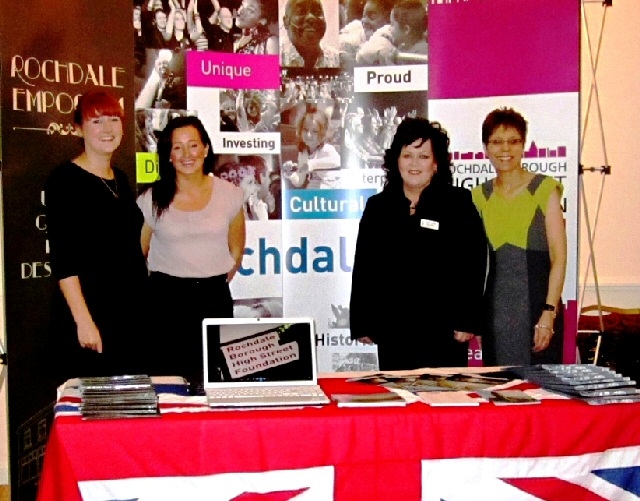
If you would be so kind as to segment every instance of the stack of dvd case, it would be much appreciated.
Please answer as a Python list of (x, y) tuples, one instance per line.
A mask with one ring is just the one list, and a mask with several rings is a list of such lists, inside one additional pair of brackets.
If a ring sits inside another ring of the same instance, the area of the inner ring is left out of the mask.
[(625, 403), (640, 402), (640, 391), (636, 386), (636, 382), (608, 368), (604, 367), (586, 364), (544, 364), (531, 366), (510, 367), (509, 370), (518, 374), (522, 378), (539, 385), (545, 389), (571, 397), (583, 400), (590, 404), (595, 405), (614, 403)]
[(129, 375), (125, 376), (79, 378), (82, 401), (80, 408), (83, 419), (100, 419), (159, 416), (158, 398), (149, 376), (145, 375)]

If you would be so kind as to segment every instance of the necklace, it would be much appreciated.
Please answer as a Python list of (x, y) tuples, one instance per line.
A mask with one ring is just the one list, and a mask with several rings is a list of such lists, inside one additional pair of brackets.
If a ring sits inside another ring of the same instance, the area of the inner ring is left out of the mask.
[(114, 175), (113, 181), (115, 190), (111, 188), (110, 184), (104, 178), (100, 177), (100, 179), (107, 188), (116, 199), (119, 198), (118, 192), (117, 179)]

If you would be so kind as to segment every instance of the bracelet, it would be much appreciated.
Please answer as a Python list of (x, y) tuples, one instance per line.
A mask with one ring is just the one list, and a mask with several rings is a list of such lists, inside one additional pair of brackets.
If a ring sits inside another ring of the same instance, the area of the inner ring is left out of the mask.
[(537, 329), (543, 329), (548, 330), (553, 334), (554, 332), (552, 328), (552, 327), (540, 324), (536, 324), (534, 327)]

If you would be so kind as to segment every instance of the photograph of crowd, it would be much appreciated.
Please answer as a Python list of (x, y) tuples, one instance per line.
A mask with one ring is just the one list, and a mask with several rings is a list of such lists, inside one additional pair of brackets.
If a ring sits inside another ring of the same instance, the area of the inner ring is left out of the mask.
[(426, 64), (428, 60), (427, 23), (428, 4), (420, 0), (163, 0), (134, 0), (133, 21), (136, 59), (144, 65), (144, 49), (197, 50), (251, 54), (280, 54), (282, 67), (327, 68), (350, 68), (356, 65)]
[(390, 146), (398, 125), (406, 117), (427, 117), (427, 101), (425, 97), (425, 92), (412, 92), (392, 93), (388, 92), (370, 93), (357, 93), (347, 109), (344, 138), (345, 162), (352, 168), (356, 167), (365, 168), (378, 168), (382, 166), (384, 153)]
[(339, 48), (341, 67), (347, 69), (356, 66), (411, 64), (426, 64), (428, 60), (427, 21), (427, 5), (419, 0), (343, 0), (340, 5), (340, 19)]
[(170, 119), (179, 116), (184, 116), (193, 115), (196, 113), (183, 110), (173, 110), (161, 108), (149, 108), (147, 109), (140, 109), (136, 110), (135, 130), (136, 144), (136, 152), (142, 152), (157, 153), (157, 146), (160, 132), (162, 131)]
[(277, 55), (279, 51), (278, 36), (278, 0), (134, 0), (133, 18), (136, 59), (143, 58), (144, 49), (194, 50), (207, 50), (232, 53)]
[(278, 92), (274, 90), (246, 90), (224, 89), (219, 91), (220, 115), (220, 132), (277, 132), (280, 119), (278, 104)]

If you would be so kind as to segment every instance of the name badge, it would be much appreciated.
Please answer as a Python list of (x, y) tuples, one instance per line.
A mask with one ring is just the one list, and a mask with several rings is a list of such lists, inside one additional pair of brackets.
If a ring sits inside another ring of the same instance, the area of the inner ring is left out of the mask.
[(440, 222), (427, 219), (421, 219), (420, 222), (420, 226), (423, 228), (434, 230), (438, 230), (439, 228), (439, 223)]

